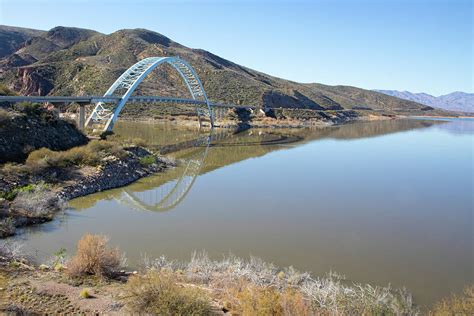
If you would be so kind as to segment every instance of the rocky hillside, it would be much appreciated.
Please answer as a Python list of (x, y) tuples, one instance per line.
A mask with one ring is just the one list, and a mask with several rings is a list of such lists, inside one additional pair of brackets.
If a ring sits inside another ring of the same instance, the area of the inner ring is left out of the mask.
[[(19, 104), (13, 106), (3, 102), (0, 106), (0, 164), (11, 161), (21, 161), (25, 159), (31, 151), (44, 147), (54, 150), (63, 150), (88, 143), (88, 139), (84, 134), (77, 129), (74, 123), (59, 118), (56, 112), (43, 108), (42, 105), (25, 103)], [(0, 95), (9, 95), (13, 93), (0, 85)]]
[(407, 91), (385, 90), (376, 90), (376, 91), (392, 96), (403, 99), (412, 101), (429, 106), (446, 110), (453, 111), (470, 112), (474, 112), (474, 93), (470, 93), (460, 92), (459, 91), (436, 97), (432, 95), (425, 93), (414, 93)]
[[(143, 29), (134, 29), (120, 30), (111, 34), (102, 34), (89, 30), (65, 27), (57, 27), (45, 32), (0, 26), (1, 35), (12, 40), (0, 42), (0, 82), (17, 92), (26, 95), (102, 95), (118, 76), (136, 61), (149, 56), (180, 56), (190, 62), (202, 80), (209, 97), (213, 102), (218, 102), (273, 107), (299, 108), (325, 110), (355, 109), (407, 114), (430, 114), (434, 110), (430, 107), (372, 91), (346, 86), (329, 86), (321, 84), (303, 84), (276, 78), (236, 64), (204, 50), (188, 48), (158, 33)], [(168, 96), (187, 96), (186, 90), (177, 73), (164, 66), (150, 75), (139, 88), (138, 94), (148, 94)]]

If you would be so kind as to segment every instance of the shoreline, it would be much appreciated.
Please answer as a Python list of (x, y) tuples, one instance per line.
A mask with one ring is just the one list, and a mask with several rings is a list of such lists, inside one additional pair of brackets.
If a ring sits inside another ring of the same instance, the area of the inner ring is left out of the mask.
[[(57, 213), (65, 208), (65, 203), (74, 198), (128, 185), (144, 177), (161, 172), (176, 165), (175, 162), (164, 156), (155, 156), (143, 147), (131, 147), (124, 149), (127, 153), (126, 157), (107, 156), (97, 167), (87, 166), (75, 166), (64, 168), (47, 168), (38, 175), (27, 177), (17, 177), (13, 176), (9, 179), (3, 179), (3, 196), (17, 192), (11, 200), (4, 198), (0, 199), (0, 239), (15, 235), (17, 228), (35, 225), (51, 221)], [(55, 182), (50, 183), (53, 177)]]
[[(44, 173), (32, 178), (18, 177), (9, 181), (2, 178), (2, 186), (3, 196), (0, 196), (0, 239), (14, 235), (16, 228), (44, 223), (52, 220), (55, 213), (64, 208), (64, 203), (72, 199), (131, 184), (141, 179), (174, 166), (175, 162), (163, 156), (156, 156), (156, 164), (142, 165), (139, 159), (153, 154), (143, 147), (133, 146), (125, 149), (130, 153), (129, 157), (121, 158), (110, 156), (97, 168), (85, 166), (81, 167), (74, 166), (70, 167), (65, 171), (52, 168), (46, 169)], [(349, 124), (356, 122), (364, 122), (424, 117), (418, 116), (409, 116), (367, 115), (365, 116), (352, 116), (345, 120), (335, 122), (324, 122), (318, 121), (314, 124), (304, 124), (305, 122), (273, 120), (272, 124), (268, 124), (268, 120), (245, 123), (233, 122), (221, 122), (216, 129), (235, 129), (240, 131), (253, 128), (280, 128), (284, 129), (325, 128)], [(31, 212), (35, 215), (28, 214), (28, 210), (15, 209), (14, 203), (5, 199), (5, 192), (11, 192), (19, 188), (23, 188), (43, 182), (48, 182), (47, 179), (59, 177), (53, 188), (47, 188), (50, 194), (43, 203), (44, 212)], [(162, 124), (173, 124), (186, 127), (196, 127), (198, 121), (182, 119), (169, 120), (165, 119), (141, 119), (126, 117), (122, 120), (147, 124), (157, 123)], [(13, 222), (6, 222), (5, 218), (13, 218)], [(432, 115), (425, 118), (434, 118)]]

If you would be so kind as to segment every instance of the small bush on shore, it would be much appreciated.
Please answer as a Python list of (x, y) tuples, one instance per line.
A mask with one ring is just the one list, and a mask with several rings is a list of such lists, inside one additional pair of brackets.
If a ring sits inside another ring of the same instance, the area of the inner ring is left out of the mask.
[(449, 298), (444, 299), (440, 302), (435, 305), (434, 309), (430, 314), (437, 316), (463, 315), (474, 315), (474, 285), (470, 285), (464, 289), (463, 294), (459, 295), (452, 294)]
[(103, 158), (109, 155), (115, 156), (119, 158), (123, 158), (127, 156), (127, 152), (118, 143), (98, 140), (94, 140), (85, 145), (86, 146), (75, 147), (65, 151), (53, 151), (47, 148), (41, 148), (30, 153), (25, 164), (35, 171), (39, 171), (47, 167), (53, 167), (62, 168), (72, 166), (81, 166), (85, 165), (90, 166), (95, 166), (99, 165)]
[(48, 220), (52, 219), (53, 212), (59, 210), (64, 206), (58, 198), (55, 193), (50, 190), (50, 186), (42, 181), (36, 184), (32, 184), (16, 189), (17, 194), (11, 205), (11, 208), (29, 218), (40, 218)]
[(122, 298), (128, 309), (133, 313), (160, 315), (212, 315), (212, 308), (209, 298), (203, 290), (193, 286), (183, 286), (176, 284), (173, 280), (172, 275), (163, 272), (149, 271), (144, 275), (139, 277), (139, 275), (130, 277), (126, 285), (125, 292)]
[(119, 269), (121, 261), (120, 253), (117, 248), (112, 249), (107, 246), (108, 238), (101, 235), (86, 234), (79, 240), (76, 253), (67, 264), (67, 274), (72, 277), (77, 277), (89, 275), (95, 275), (99, 277), (111, 277)]
[[(256, 315), (258, 310), (294, 310), (293, 314), (306, 314), (302, 311), (310, 310), (307, 314), (326, 315), (375, 315), (388, 314), (415, 315), (419, 313), (418, 309), (413, 303), (412, 297), (407, 291), (394, 289), (387, 287), (372, 286), (368, 284), (348, 283), (343, 277), (333, 273), (321, 278), (313, 277), (308, 273), (302, 273), (291, 267), (283, 269), (277, 267), (258, 258), (252, 257), (248, 261), (234, 256), (230, 256), (218, 261), (211, 260), (206, 253), (194, 253), (189, 263), (182, 263), (174, 261), (169, 261), (162, 257), (152, 260), (145, 259), (145, 266), (149, 269), (160, 271), (172, 271), (184, 276), (187, 282), (204, 285), (215, 290), (219, 298), (231, 301), (232, 309), (242, 314), (244, 310), (253, 311)], [(255, 286), (252, 293), (246, 292), (245, 288)], [(236, 301), (231, 299), (240, 296), (240, 300)], [(221, 293), (231, 293), (226, 295)]]
[(1, 238), (13, 235), (15, 232), (15, 224), (13, 218), (9, 217), (2, 219), (0, 219), (0, 238)]
[(151, 155), (148, 155), (141, 157), (139, 161), (141, 165), (148, 166), (153, 164), (156, 163), (156, 160), (155, 156)]

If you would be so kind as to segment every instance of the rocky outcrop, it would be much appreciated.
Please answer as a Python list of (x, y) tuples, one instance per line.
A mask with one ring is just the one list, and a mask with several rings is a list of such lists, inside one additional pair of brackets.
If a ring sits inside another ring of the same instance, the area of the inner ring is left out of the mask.
[(127, 150), (130, 154), (126, 159), (119, 159), (116, 158), (105, 163), (102, 167), (100, 171), (94, 174), (79, 178), (73, 185), (64, 186), (58, 196), (65, 200), (69, 200), (78, 197), (102, 191), (127, 185), (139, 179), (157, 172), (162, 171), (175, 163), (163, 157), (157, 157), (155, 163), (150, 165), (144, 165), (140, 163), (140, 158), (150, 155), (150, 152), (140, 147), (127, 148)]
[(46, 95), (54, 88), (54, 84), (52, 82), (52, 78), (54, 75), (54, 70), (50, 67), (23, 67), (17, 69), (17, 79), (14, 84), (13, 90), (20, 91), (20, 95)]
[(31, 151), (44, 147), (54, 150), (65, 150), (77, 146), (86, 144), (89, 140), (84, 134), (77, 129), (74, 123), (58, 118), (54, 112), (42, 109), (38, 109), (27, 113), (22, 113), (2, 110), (4, 117), (0, 123), (0, 163), (12, 161), (19, 162), (24, 160)]

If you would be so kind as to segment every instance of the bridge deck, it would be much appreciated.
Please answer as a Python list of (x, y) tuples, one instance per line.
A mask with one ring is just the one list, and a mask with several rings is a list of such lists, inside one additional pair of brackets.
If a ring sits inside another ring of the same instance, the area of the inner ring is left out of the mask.
[[(39, 96), (0, 96), (0, 102), (4, 101), (13, 102), (35, 102), (46, 103), (44, 102), (53, 103), (80, 103), (91, 104), (100, 102), (109, 103), (116, 103), (120, 101), (122, 97), (114, 96)], [(158, 96), (131, 96), (127, 102), (136, 103), (167, 103), (190, 104), (200, 104), (204, 105), (207, 104), (203, 101), (191, 99), (162, 97)], [(215, 103), (210, 103), (211, 107), (237, 108), (254, 109), (256, 106), (239, 105)]]

